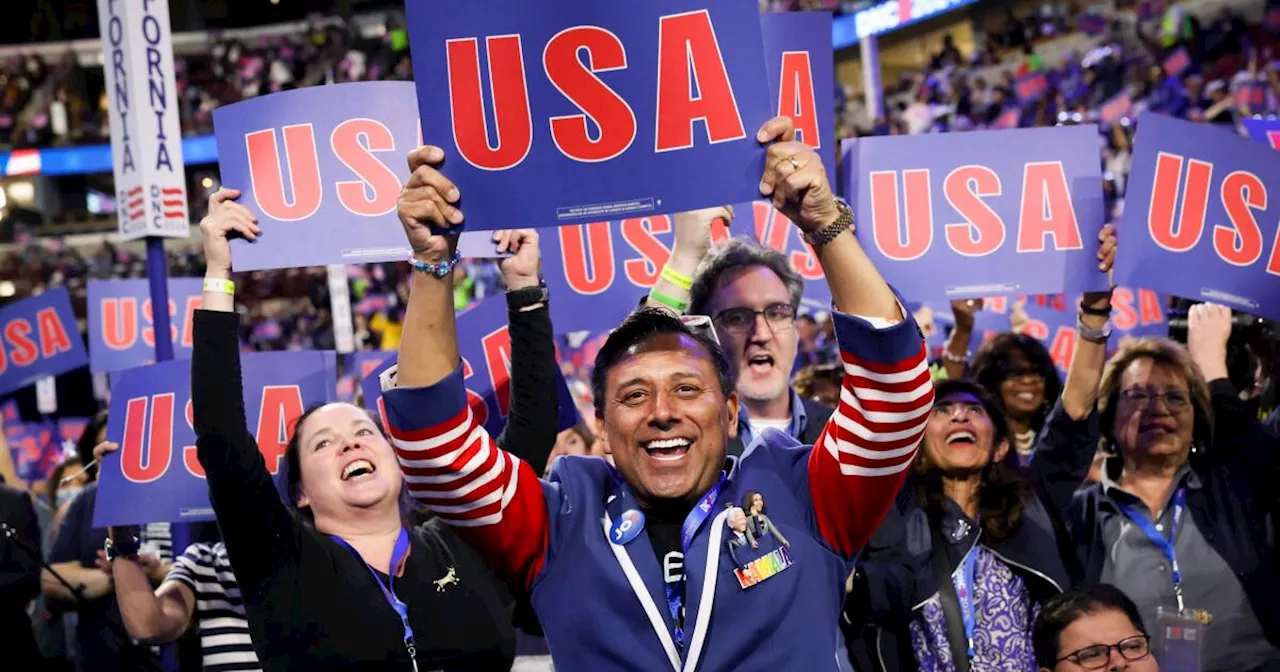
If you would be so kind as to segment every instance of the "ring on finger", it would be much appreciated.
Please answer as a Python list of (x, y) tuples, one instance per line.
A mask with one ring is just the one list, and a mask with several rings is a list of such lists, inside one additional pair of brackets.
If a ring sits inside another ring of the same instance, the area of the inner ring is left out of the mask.
[(793, 170), (793, 171), (797, 171), (801, 168), (795, 157), (790, 157), (788, 160)]

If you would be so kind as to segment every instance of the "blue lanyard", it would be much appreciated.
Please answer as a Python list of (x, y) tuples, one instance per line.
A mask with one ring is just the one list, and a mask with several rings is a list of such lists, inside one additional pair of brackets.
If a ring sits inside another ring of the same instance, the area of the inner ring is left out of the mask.
[[(388, 581), (384, 583), (376, 570), (366, 562), (366, 566), (378, 585), (387, 601), (400, 617), (403, 628), (404, 642), (415, 671), (418, 669), (416, 659), (416, 649), (413, 631), (409, 621), (407, 605), (398, 598), (394, 591), (394, 584), (395, 574), (401, 563), (409, 553), (410, 541), (408, 531), (402, 527), (394, 547), (388, 574)], [(335, 535), (329, 535), (332, 539), (346, 547), (363, 560), (358, 551), (345, 540)]]
[(1172, 514), (1168, 539), (1159, 532), (1148, 518), (1125, 504), (1117, 501), (1117, 506), (1150, 540), (1163, 554), (1171, 565), (1171, 576), (1180, 614), (1185, 608), (1181, 583), (1182, 577), (1176, 556), (1174, 542), (1185, 508), (1185, 487), (1179, 487), (1175, 492), (1172, 499)]
[(966, 554), (962, 561), (961, 570), (957, 575), (953, 575), (953, 581), (958, 600), (966, 638), (968, 654), (971, 661), (975, 656), (974, 643), (974, 635), (976, 628), (976, 595), (974, 591), (976, 587), (975, 579), (977, 548), (976, 543)]
[[(688, 514), (681, 528), (681, 544), (682, 554), (686, 556), (696, 532), (710, 515), (725, 479), (724, 473), (719, 481), (698, 503)], [(668, 605), (674, 624), (674, 638), (677, 646), (683, 648), (684, 638), (681, 615), (684, 589), (686, 580), (684, 571), (682, 571), (680, 581), (666, 584), (666, 592)], [(708, 552), (717, 552), (714, 548)]]

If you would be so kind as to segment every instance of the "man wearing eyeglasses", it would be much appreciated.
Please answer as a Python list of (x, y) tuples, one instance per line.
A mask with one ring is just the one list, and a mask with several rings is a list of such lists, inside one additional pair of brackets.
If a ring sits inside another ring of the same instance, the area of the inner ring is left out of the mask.
[(798, 352), (799, 336), (795, 322), (805, 282), (782, 254), (743, 236), (711, 247), (711, 226), (715, 218), (731, 219), (731, 208), (715, 208), (677, 215), (675, 224), (676, 238), (672, 256), (647, 304), (710, 317), (718, 340), (730, 362), (739, 398), (739, 433), (727, 447), (730, 455), (740, 455), (765, 429), (774, 428), (797, 439), (801, 444), (814, 444), (833, 409), (800, 397), (792, 388), (790, 378)]

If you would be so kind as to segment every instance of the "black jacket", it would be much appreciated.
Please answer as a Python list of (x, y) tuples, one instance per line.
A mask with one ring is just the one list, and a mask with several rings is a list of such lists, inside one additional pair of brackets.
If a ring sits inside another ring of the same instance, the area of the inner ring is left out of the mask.
[[(1280, 479), (1280, 442), (1266, 431), (1238, 400), (1235, 389), (1227, 379), (1210, 382), (1215, 422), (1214, 443), (1205, 452), (1191, 455), (1190, 466), (1202, 482), (1202, 487), (1189, 489), (1186, 495), (1188, 511), (1209, 545), (1219, 554), (1239, 579), (1268, 639), (1273, 645), (1280, 646), (1280, 575), (1277, 571), (1277, 559), (1266, 514)], [(1101, 579), (1106, 555), (1100, 512), (1101, 488), (1096, 484), (1078, 494), (1069, 510), (1074, 553), (1070, 559), (1079, 582), (1096, 583)]]
[[(858, 576), (847, 598), (841, 620), (856, 669), (861, 671), (878, 670), (889, 672), (916, 669), (908, 627), (912, 613), (938, 592), (931, 565), (933, 553), (942, 552), (952, 573), (981, 535), (975, 530), (954, 541), (948, 534), (945, 548), (935, 548), (932, 526), (925, 510), (919, 505), (915, 490), (907, 485), (860, 558)], [(1025, 503), (1020, 526), (1010, 537), (998, 543), (983, 543), (1025, 581), (1035, 602), (1041, 603), (1071, 586), (1071, 575), (1063, 559), (1068, 532), (1063, 522), (1074, 493), (1086, 478), (1095, 452), (1098, 423), (1097, 413), (1079, 421), (1072, 420), (1058, 404), (1047, 420), (1027, 473), (1033, 490)], [(947, 532), (956, 529), (961, 512), (954, 504), (950, 505), (940, 527)]]
[(0, 535), (0, 632), (4, 633), (6, 660), (22, 669), (22, 663), (36, 664), (40, 657), (26, 606), (40, 594), (40, 564), (38, 555), (41, 551), (39, 527), (32, 502), (26, 492), (0, 484), (0, 521), (7, 526)]

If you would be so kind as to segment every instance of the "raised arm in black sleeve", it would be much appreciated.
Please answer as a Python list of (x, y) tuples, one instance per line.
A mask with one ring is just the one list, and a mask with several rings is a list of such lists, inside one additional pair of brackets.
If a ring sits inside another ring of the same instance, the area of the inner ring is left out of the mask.
[(256, 588), (279, 567), (282, 561), (297, 554), (296, 531), (292, 517), (281, 501), (255, 440), (247, 428), (243, 397), (238, 333), (239, 317), (234, 312), (195, 311), (192, 365), (192, 399), (198, 458), (205, 471), (212, 505), (239, 582), (249, 588)]
[(557, 360), (555, 355), (554, 334), (548, 306), (544, 303), (540, 307), (524, 311), (513, 309), (509, 311), (509, 331), (511, 342), (511, 357), (510, 404), (507, 424), (497, 439), (498, 446), (525, 461), (539, 474), (543, 473), (557, 437), (557, 421), (559, 410), (559, 398), (556, 385)]

